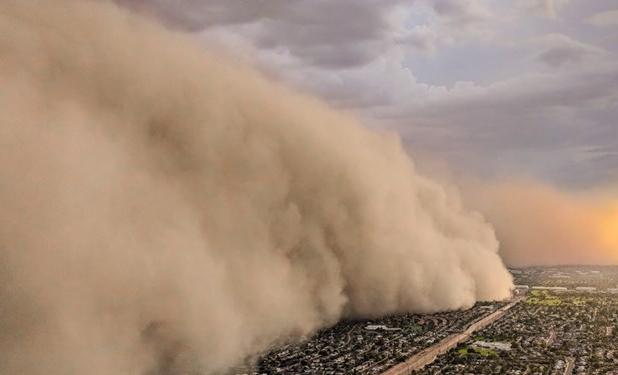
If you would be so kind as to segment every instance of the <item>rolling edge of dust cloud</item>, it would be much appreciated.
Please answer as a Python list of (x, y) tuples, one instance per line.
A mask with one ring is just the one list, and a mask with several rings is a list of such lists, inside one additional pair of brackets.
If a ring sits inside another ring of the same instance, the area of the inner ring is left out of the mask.
[[(467, 309), (479, 301), (501, 301), (510, 298), (514, 285), (503, 258), (515, 263), (536, 263), (513, 250), (529, 232), (519, 207), (499, 205), (506, 193), (532, 203), (536, 192), (560, 197), (541, 201), (572, 207), (568, 193), (510, 185), (468, 184), (460, 191), (418, 170), (396, 131), (370, 129), (359, 116), (272, 78), (187, 34), (127, 8), (105, 1), (7, 1), (0, 2), (0, 353), (0, 374), (45, 374), (221, 374), (279, 345), (301, 341), (343, 319), (370, 319), (398, 313), (428, 313)], [(597, 206), (582, 198), (575, 209), (597, 216)], [(540, 217), (541, 226), (562, 225)], [(595, 230), (587, 230), (578, 240), (585, 241)], [(501, 234), (507, 241), (507, 250), (501, 250)], [(552, 240), (535, 239), (541, 248)]]

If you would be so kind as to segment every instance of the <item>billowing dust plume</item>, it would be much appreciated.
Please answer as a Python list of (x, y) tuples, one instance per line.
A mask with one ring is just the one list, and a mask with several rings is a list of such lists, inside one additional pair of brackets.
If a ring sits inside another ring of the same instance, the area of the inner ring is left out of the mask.
[(495, 226), (501, 245), (501, 252), (507, 264), (516, 266), (531, 265), (588, 264), (618, 264), (618, 202), (615, 188), (609, 188), (596, 191), (570, 192), (536, 181), (521, 179), (494, 183), (474, 184), (463, 189), (467, 203), (479, 209)]
[(0, 374), (156, 374), (215, 373), (286, 340), (302, 337), (345, 316), (371, 316), (401, 311), (431, 311), (469, 307), (475, 301), (508, 297), (512, 281), (497, 253), (498, 244), (491, 227), (477, 214), (464, 211), (457, 197), (446, 194), (439, 185), (416, 174), (396, 136), (366, 131), (350, 116), (331, 110), (319, 101), (296, 94), (231, 61), (206, 54), (186, 36), (174, 34), (111, 5), (79, 0), (4, 0), (0, 2), (0, 316)]

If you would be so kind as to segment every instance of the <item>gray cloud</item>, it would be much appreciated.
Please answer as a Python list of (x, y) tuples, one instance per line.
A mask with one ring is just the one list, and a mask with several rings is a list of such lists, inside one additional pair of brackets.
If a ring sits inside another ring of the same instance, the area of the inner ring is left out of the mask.
[(429, 3), (438, 15), (447, 19), (451, 22), (461, 27), (488, 20), (491, 16), (489, 10), (484, 6), (482, 1), (474, 0), (434, 0)]
[(267, 1), (261, 0), (249, 2), (239, 0), (229, 1), (211, 1), (183, 0), (179, 1), (159, 0), (153, 2), (133, 0), (117, 0), (117, 2), (146, 13), (151, 13), (173, 26), (192, 31), (201, 31), (221, 27), (231, 27), (250, 24), (254, 26), (245, 36), (253, 42), (256, 47), (264, 49), (282, 48), (306, 64), (329, 68), (341, 68), (362, 65), (374, 59), (384, 51), (384, 40), (391, 38), (393, 31), (389, 16), (393, 9), (401, 0), (378, 1), (374, 0), (355, 0), (333, 1), (322, 0), (306, 1), (297, 0), (289, 1)]
[(469, 83), (423, 95), (424, 100), (415, 99), (418, 92), (412, 91), (398, 101), (371, 111), (389, 123), (402, 134), (412, 153), (432, 154), (436, 157), (446, 159), (456, 168), (486, 176), (503, 176), (521, 174), (573, 187), (589, 187), (615, 180), (618, 163), (612, 150), (618, 150), (618, 128), (614, 120), (618, 115), (618, 65), (608, 62), (584, 69), (580, 66), (529, 74), (485, 86)]
[(146, 14), (154, 15), (171, 26), (187, 30), (194, 31), (218, 25), (245, 24), (279, 16), (284, 16), (301, 1), (295, 0), (257, 0), (253, 1), (233, 0), (211, 0), (207, 1), (197, 0), (179, 0), (175, 1), (165, 0), (113, 0), (117, 3)]
[[(612, 140), (616, 138), (616, 50), (612, 41), (618, 36), (596, 26), (612, 24), (612, 1), (602, 1), (595, 4), (560, 0), (520, 0), (514, 3), (499, 3), (487, 1), (423, 0), (410, 2), (342, 1), (265, 1), (246, 3), (237, 1), (144, 1), (118, 0), (191, 30), (199, 30), (200, 37), (227, 45), (235, 52), (247, 53), (261, 69), (306, 91), (319, 94), (335, 106), (356, 111), (374, 125), (398, 129), (411, 148), (446, 158), (461, 168), (478, 173), (522, 173), (564, 184), (583, 186), (600, 183), (609, 178), (617, 167), (611, 153), (595, 158), (584, 158), (581, 150), (617, 147)], [(447, 78), (432, 83), (433, 77), (441, 75)], [(426, 74), (422, 66), (431, 67), (431, 77)], [(498, 64), (487, 61), (499, 57)]]
[(599, 27), (618, 27), (618, 9), (610, 10), (602, 12), (595, 14), (587, 19), (589, 23)]
[(569, 0), (517, 0), (516, 3), (518, 6), (534, 14), (552, 18), (556, 17), (561, 7), (567, 4)]
[(569, 63), (579, 63), (589, 58), (602, 58), (606, 52), (601, 48), (577, 41), (563, 34), (549, 34), (538, 38), (536, 42), (543, 50), (538, 56), (539, 60), (551, 66), (556, 67)]

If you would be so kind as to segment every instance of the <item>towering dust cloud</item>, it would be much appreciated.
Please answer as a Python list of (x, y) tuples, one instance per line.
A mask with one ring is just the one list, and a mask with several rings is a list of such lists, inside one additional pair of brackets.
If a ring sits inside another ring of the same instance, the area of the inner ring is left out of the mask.
[(0, 208), (0, 374), (153, 374), (218, 373), (278, 343), (306, 335), (345, 316), (371, 316), (400, 311), (430, 311), (468, 307), (475, 301), (507, 297), (512, 282), (497, 253), (498, 244), (490, 226), (478, 215), (464, 211), (457, 197), (450, 196), (437, 184), (417, 174), (396, 137), (364, 130), (350, 116), (332, 111), (323, 104), (269, 82), (251, 70), (207, 54), (182, 35), (173, 34), (109, 4), (84, 1), (3, 0), (0, 4)]

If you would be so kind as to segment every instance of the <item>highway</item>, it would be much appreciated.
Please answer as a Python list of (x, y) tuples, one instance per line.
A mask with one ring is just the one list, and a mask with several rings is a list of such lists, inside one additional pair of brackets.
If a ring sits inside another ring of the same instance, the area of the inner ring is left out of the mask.
[(431, 363), (441, 354), (446, 352), (461, 342), (466, 340), (473, 335), (474, 332), (485, 327), (499, 319), (511, 308), (521, 301), (525, 297), (517, 297), (508, 304), (492, 313), (469, 325), (463, 332), (450, 335), (436, 344), (429, 347), (417, 353), (404, 362), (397, 365), (382, 373), (382, 375), (407, 375), (416, 370), (419, 370)]
[(565, 369), (563, 375), (571, 375), (573, 372), (574, 367), (574, 363), (575, 359), (571, 357), (569, 357), (568, 359), (567, 357)]

